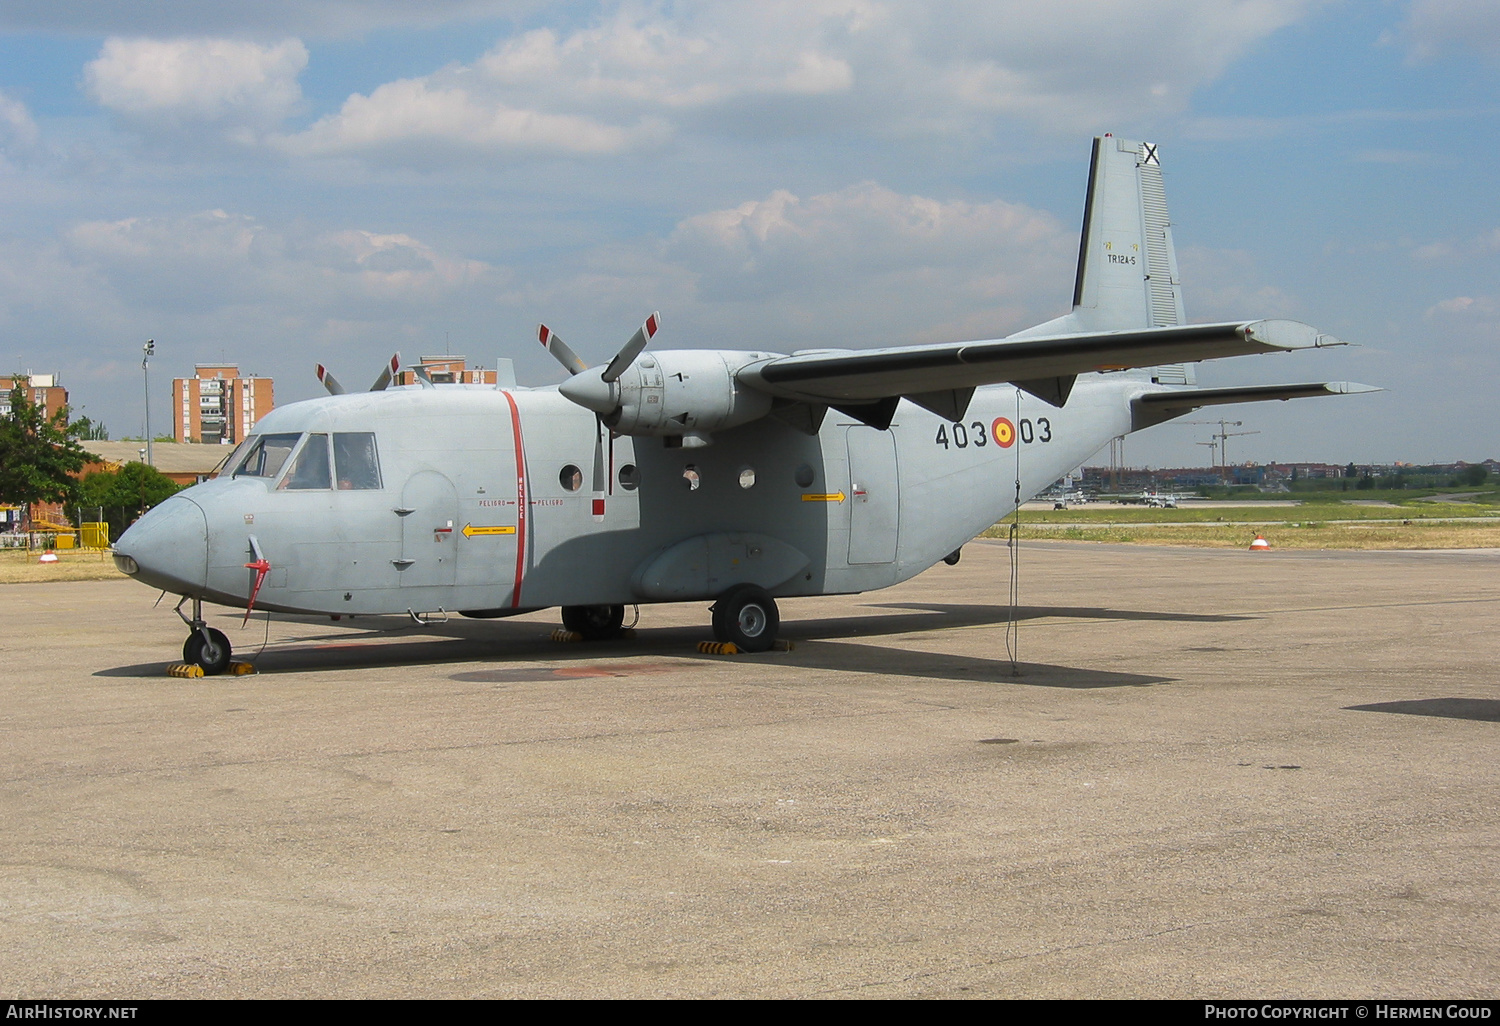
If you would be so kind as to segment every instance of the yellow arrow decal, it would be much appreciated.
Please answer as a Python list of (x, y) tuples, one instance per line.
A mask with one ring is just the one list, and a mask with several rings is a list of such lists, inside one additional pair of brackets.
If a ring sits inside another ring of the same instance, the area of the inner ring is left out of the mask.
[(476, 535), (508, 535), (516, 533), (516, 526), (483, 526), (477, 527), (467, 523), (461, 532), (467, 537), (472, 537)]
[(804, 493), (802, 496), (802, 501), (807, 502), (830, 502), (841, 503), (846, 499), (846, 495), (841, 491), (836, 493), (826, 494)]

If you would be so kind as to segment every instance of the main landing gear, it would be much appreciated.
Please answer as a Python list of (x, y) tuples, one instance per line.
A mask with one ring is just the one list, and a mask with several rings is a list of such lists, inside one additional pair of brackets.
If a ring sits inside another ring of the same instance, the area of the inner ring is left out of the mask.
[[(741, 584), (729, 589), (711, 607), (714, 636), (718, 641), (732, 644), (742, 652), (759, 652), (771, 650), (776, 640), (780, 623), (776, 602), (766, 590), (753, 584)], [(621, 636), (624, 616), (624, 605), (590, 605), (586, 606), (564, 606), (561, 611), (564, 628), (588, 641), (610, 640)]]
[(182, 614), (182, 602), (178, 603), (175, 611), (189, 627), (191, 632), (183, 647), (183, 662), (200, 666), (205, 675), (218, 675), (228, 670), (232, 653), (230, 641), (223, 632), (207, 626), (202, 617), (202, 600), (194, 596), (192, 600), (192, 618)]
[(760, 652), (770, 650), (774, 644), (779, 627), (779, 614), (775, 601), (765, 589), (752, 584), (741, 584), (725, 592), (712, 607), (714, 633), (717, 640), (733, 644), (743, 652)]
[(590, 605), (586, 606), (564, 606), (561, 611), (564, 628), (581, 636), (586, 641), (610, 640), (620, 636), (624, 617), (624, 605)]

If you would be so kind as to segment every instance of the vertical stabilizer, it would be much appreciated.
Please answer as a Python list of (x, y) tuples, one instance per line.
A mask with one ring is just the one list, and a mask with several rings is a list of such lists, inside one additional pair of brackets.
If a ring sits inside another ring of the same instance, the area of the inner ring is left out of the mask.
[(1095, 139), (1074, 294), (1076, 317), (1090, 330), (1130, 329), (1176, 325), (1184, 321), (1163, 182), (1155, 145), (1106, 136)]
[[(1105, 136), (1095, 138), (1075, 283), (1072, 314), (1068, 318), (1078, 330), (1099, 331), (1167, 326), (1185, 323), (1170, 222), (1156, 145)], [(1195, 382), (1190, 366), (1172, 365), (1154, 368), (1151, 376), (1161, 383), (1190, 384)]]

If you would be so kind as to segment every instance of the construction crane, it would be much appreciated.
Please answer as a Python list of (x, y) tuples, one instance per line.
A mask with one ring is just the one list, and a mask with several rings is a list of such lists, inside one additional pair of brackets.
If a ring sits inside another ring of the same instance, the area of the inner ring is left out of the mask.
[(1257, 434), (1258, 430), (1242, 432), (1228, 432), (1227, 427), (1231, 426), (1238, 427), (1243, 426), (1244, 422), (1220, 419), (1218, 420), (1180, 420), (1173, 423), (1184, 425), (1203, 425), (1216, 426), (1219, 430), (1212, 437), (1214, 441), (1194, 443), (1201, 445), (1206, 445), (1216, 448), (1218, 453), (1216, 458), (1211, 451), (1211, 459), (1216, 459), (1212, 466), (1228, 468), (1229, 464), (1227, 453), (1227, 438)]

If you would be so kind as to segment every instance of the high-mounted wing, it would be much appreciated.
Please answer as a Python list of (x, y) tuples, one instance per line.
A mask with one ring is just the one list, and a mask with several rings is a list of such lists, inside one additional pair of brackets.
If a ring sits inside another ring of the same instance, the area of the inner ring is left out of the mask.
[(1300, 322), (1285, 320), (1254, 321), (1165, 327), (855, 351), (813, 353), (776, 358), (743, 368), (738, 375), (740, 383), (776, 396), (838, 407), (875, 404), (905, 396), (924, 407), (946, 393), (954, 393), (960, 416), (974, 386), (1008, 381), (1055, 405), (1063, 405), (1078, 374), (1345, 344)]

